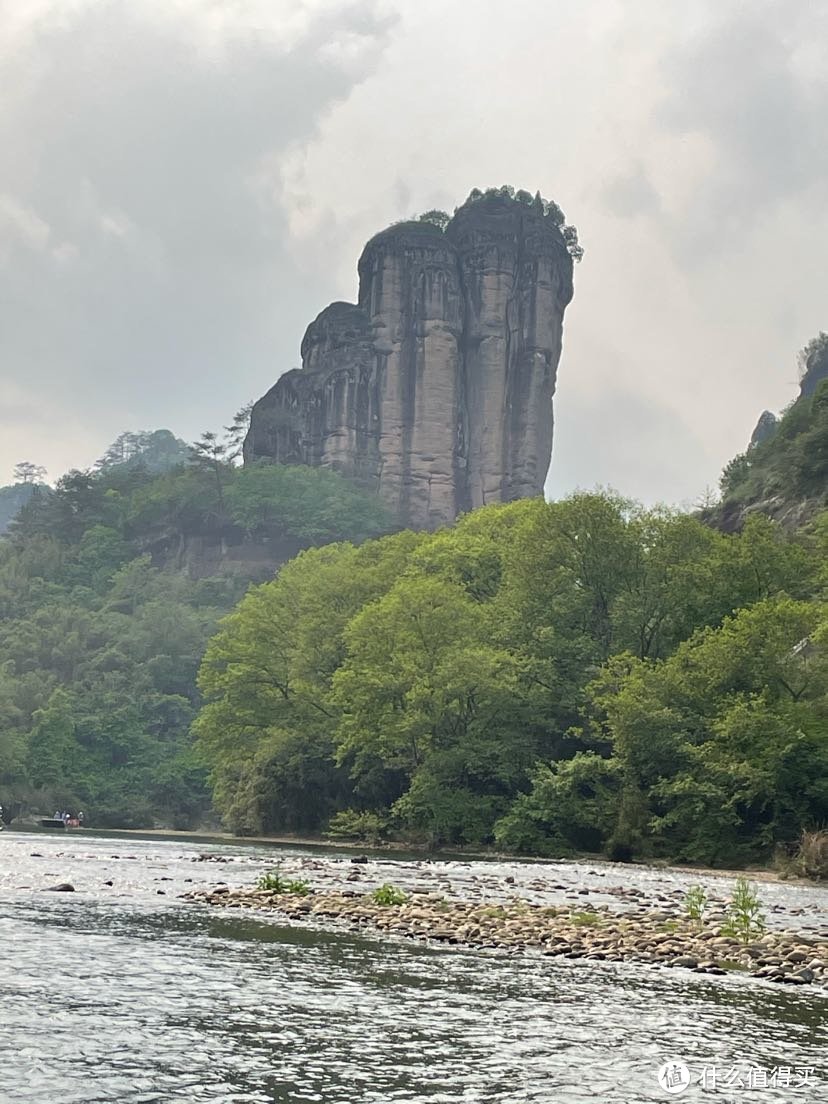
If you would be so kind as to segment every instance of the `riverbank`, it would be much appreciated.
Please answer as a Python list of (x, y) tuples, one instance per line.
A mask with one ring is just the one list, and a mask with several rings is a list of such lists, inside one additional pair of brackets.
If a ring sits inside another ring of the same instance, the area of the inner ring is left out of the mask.
[(184, 893), (187, 900), (223, 908), (263, 911), (295, 921), (315, 921), (422, 941), (519, 954), (535, 952), (545, 956), (593, 961), (630, 962), (718, 975), (737, 971), (765, 981), (796, 986), (815, 985), (828, 988), (828, 939), (786, 929), (767, 931), (745, 943), (725, 932), (726, 913), (722, 902), (715, 903), (702, 922), (689, 921), (677, 902), (646, 902), (640, 889), (619, 890), (627, 897), (625, 912), (614, 912), (608, 906), (546, 907), (520, 899), (498, 904), (452, 899), (432, 893), (410, 893), (402, 904), (380, 904), (373, 895), (347, 890), (292, 894), (260, 888), (232, 888), (221, 886)]
[(436, 860), (455, 857), (467, 860), (519, 863), (536, 863), (551, 866), (574, 863), (597, 865), (615, 869), (620, 865), (635, 869), (672, 871), (683, 874), (728, 879), (745, 875), (750, 881), (820, 887), (824, 882), (778, 871), (767, 867), (751, 868), (717, 868), (674, 863), (664, 860), (637, 860), (623, 864), (614, 863), (603, 855), (584, 852), (565, 858), (557, 858), (460, 847), (432, 849), (398, 841), (368, 843), (320, 836), (285, 835), (279, 836), (239, 836), (225, 831), (197, 830), (159, 829), (107, 829), (115, 835), (210, 841), (256, 845), (260, 844), (321, 849), (394, 856), (405, 854)]

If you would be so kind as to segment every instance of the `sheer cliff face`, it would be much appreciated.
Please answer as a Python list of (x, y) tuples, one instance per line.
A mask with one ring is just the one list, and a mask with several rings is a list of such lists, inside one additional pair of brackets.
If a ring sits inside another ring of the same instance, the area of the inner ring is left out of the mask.
[(572, 296), (572, 262), (558, 231), (538, 211), (511, 200), (482, 200), (459, 209), (446, 231), (457, 250), (465, 301), (463, 352), (467, 418), (470, 428), (468, 446), (468, 493), (471, 506), (541, 494), (550, 461), (552, 442), (552, 400), (561, 348), (563, 313)]
[(359, 262), (360, 288), (358, 301), (372, 328), (378, 395), (377, 443), (378, 459), (377, 479), (381, 495), (406, 522), (428, 528), (455, 517), (464, 504), (458, 496), (465, 484), (464, 465), (462, 369), (461, 350), (463, 306), (458, 265), (453, 245), (437, 227), (423, 223), (390, 228), (369, 241)]
[(302, 368), (285, 374), (254, 407), (244, 453), (246, 462), (267, 456), (281, 462), (329, 466), (376, 489), (404, 524), (431, 529), (472, 507), (541, 493), (551, 456), (552, 408), (564, 310), (572, 295), (572, 262), (559, 231), (541, 209), (500, 196), (480, 198), (461, 207), (444, 232), (429, 223), (403, 223), (378, 234), (367, 244), (359, 263), (359, 304), (333, 303), (309, 326), (302, 344)]

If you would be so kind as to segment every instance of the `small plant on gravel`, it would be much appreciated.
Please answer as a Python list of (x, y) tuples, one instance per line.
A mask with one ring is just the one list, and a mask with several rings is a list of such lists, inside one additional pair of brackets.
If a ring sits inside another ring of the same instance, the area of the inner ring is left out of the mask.
[(582, 911), (572, 913), (569, 918), (571, 923), (577, 926), (596, 926), (601, 924), (601, 917), (597, 914), (592, 912)]
[(303, 896), (308, 896), (311, 892), (311, 888), (309, 882), (303, 879), (295, 879), (287, 882), (284, 892), (294, 895)]
[(708, 900), (707, 892), (700, 885), (694, 885), (689, 888), (685, 897), (685, 910), (687, 915), (690, 920), (696, 923), (701, 924), (703, 920)]
[(742, 876), (736, 880), (728, 907), (727, 919), (722, 927), (723, 932), (746, 945), (765, 932), (765, 919), (760, 900), (754, 887)]
[(289, 880), (283, 877), (278, 869), (264, 873), (260, 876), (256, 884), (259, 890), (277, 893), (285, 893), (289, 884)]
[(257, 882), (257, 889), (264, 891), (281, 894), (291, 894), (301, 896), (307, 896), (311, 891), (310, 884), (304, 879), (289, 879), (283, 876), (280, 871), (276, 869), (261, 875)]
[(395, 906), (404, 904), (407, 900), (407, 896), (403, 891), (396, 887), (386, 883), (376, 888), (371, 895), (374, 902), (382, 906)]
[(730, 959), (717, 959), (716, 964), (719, 968), (731, 972), (745, 972), (751, 968), (744, 963)]

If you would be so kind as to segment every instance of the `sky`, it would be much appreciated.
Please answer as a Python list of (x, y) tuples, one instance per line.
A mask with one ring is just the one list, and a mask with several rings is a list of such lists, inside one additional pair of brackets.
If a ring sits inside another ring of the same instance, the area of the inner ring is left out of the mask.
[(796, 393), (798, 349), (828, 324), (825, 279), (828, 260), (828, 5), (781, 0), (221, 0), (0, 0), (0, 449), (0, 483), (21, 459), (43, 464), (52, 480), (71, 467), (89, 467), (121, 431), (166, 427), (188, 440), (219, 427), (297, 363), (304, 328), (328, 302), (356, 297), (356, 262), (366, 238), (392, 221), (435, 207), (453, 210), (470, 190), (509, 183), (558, 201), (586, 247), (565, 321), (548, 496), (601, 485), (645, 501), (692, 505), (716, 484), (723, 465), (744, 447), (762, 410), (780, 410)]

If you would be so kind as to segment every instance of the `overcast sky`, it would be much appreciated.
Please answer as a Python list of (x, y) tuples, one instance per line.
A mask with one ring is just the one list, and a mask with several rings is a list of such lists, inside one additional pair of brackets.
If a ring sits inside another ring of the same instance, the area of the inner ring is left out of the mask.
[(47, 466), (51, 480), (71, 466), (89, 466), (120, 431), (167, 427), (187, 439), (228, 422), (236, 410), (296, 364), (304, 327), (330, 300), (355, 298), (357, 257), (368, 236), (393, 220), (437, 206), (453, 210), (472, 188), (510, 183), (555, 199), (578, 228), (586, 250), (565, 324), (549, 494), (602, 484), (645, 499), (691, 504), (746, 441), (762, 409), (778, 409), (795, 395), (797, 349), (828, 323), (825, 289), (828, 260), (828, 4), (781, 0), (129, 0), (0, 0), (0, 483), (24, 458)]

